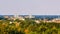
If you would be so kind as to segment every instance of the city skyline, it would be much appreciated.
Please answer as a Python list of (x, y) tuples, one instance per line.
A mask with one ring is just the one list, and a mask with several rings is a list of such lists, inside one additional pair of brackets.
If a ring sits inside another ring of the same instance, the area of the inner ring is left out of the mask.
[(0, 15), (14, 15), (16, 13), (20, 15), (30, 15), (28, 14), (37, 15), (60, 15), (60, 0), (0, 0)]

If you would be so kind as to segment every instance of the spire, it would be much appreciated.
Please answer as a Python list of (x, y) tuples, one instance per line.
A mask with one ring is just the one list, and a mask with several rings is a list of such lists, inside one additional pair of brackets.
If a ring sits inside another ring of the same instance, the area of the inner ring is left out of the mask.
[(18, 18), (18, 12), (14, 12), (14, 17), (17, 18)]

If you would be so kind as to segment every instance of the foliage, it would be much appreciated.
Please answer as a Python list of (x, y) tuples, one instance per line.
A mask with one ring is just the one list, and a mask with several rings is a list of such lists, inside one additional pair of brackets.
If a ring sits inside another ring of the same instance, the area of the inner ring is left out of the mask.
[(54, 22), (50, 23), (47, 23), (41, 22), (38, 24), (33, 20), (24, 20), (26, 21), (18, 20), (18, 19), (14, 21), (13, 20), (12, 24), (10, 24), (8, 23), (12, 20), (1, 20), (0, 23), (0, 34), (60, 34), (60, 23), (52, 23)]

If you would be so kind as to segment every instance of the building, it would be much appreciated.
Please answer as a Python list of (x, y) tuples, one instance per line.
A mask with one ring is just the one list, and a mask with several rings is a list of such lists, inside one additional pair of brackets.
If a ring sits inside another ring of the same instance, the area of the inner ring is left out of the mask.
[(56, 18), (51, 21), (53, 22), (60, 23), (60, 18)]
[(40, 22), (40, 20), (35, 20), (35, 21), (38, 25)]
[(8, 18), (10, 17), (6, 15), (5, 17), (4, 15), (4, 18)]
[(27, 18), (35, 18), (35, 16), (29, 15), (23, 17)]
[(25, 20), (25, 18), (21, 16), (17, 18), (20, 20)]

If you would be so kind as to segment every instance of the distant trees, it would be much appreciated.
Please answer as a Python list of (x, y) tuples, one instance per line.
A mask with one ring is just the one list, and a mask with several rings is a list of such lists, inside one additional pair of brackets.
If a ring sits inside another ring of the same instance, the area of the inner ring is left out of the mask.
[(60, 33), (60, 24), (58, 23), (52, 23), (54, 22), (50, 23), (46, 23), (42, 22), (38, 24), (33, 20), (28, 19), (23, 21), (24, 20), (20, 20), (16, 19), (15, 22), (14, 20), (12, 24), (10, 24), (8, 23), (12, 20), (1, 20), (0, 23), (0, 34), (60, 34), (59, 31)]

